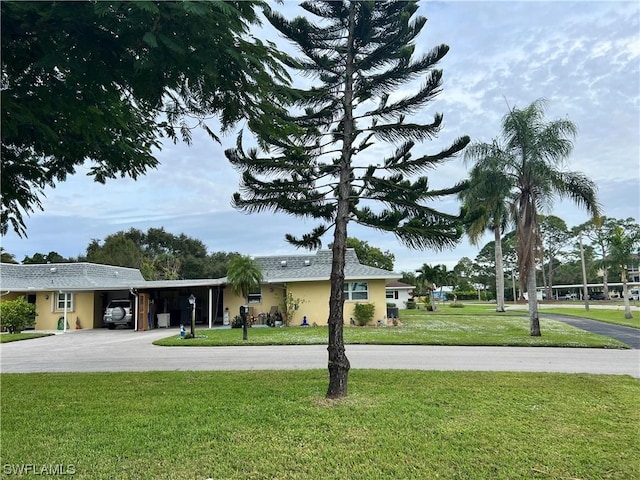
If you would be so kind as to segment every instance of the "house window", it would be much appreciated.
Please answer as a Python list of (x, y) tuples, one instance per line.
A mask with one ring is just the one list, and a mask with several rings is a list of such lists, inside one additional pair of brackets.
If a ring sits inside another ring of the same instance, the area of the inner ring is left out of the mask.
[(249, 292), (248, 297), (248, 303), (261, 303), (262, 301), (261, 289), (262, 288), (258, 287)]
[[(64, 311), (65, 307), (65, 293), (58, 293), (56, 299), (55, 311)], [(74, 298), (73, 293), (66, 293), (67, 307), (67, 311), (73, 311), (73, 300)]]
[(368, 282), (345, 282), (344, 287), (344, 292), (345, 300), (368, 300)]
[(394, 295), (395, 292), (393, 291), (387, 291), (386, 294), (386, 299), (393, 299), (395, 298)]

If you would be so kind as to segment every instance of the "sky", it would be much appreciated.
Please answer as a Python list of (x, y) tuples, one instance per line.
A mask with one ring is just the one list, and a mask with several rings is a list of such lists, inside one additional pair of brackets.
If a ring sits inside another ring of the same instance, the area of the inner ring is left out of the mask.
[[(414, 155), (437, 152), (462, 135), (469, 135), (473, 141), (489, 142), (500, 134), (500, 122), (510, 107), (524, 108), (537, 99), (546, 98), (548, 120), (569, 119), (579, 127), (574, 149), (564, 169), (583, 172), (596, 183), (602, 211), (607, 217), (640, 219), (640, 2), (536, 2), (421, 2), (418, 13), (429, 19), (416, 43), (418, 54), (443, 43), (451, 49), (438, 66), (443, 70), (443, 92), (413, 119), (430, 123), (436, 111), (444, 115), (444, 126), (437, 139), (417, 146)], [(21, 239), (11, 232), (1, 239), (2, 247), (20, 261), (27, 255), (55, 251), (67, 258), (85, 254), (89, 242), (123, 230), (158, 228), (203, 240), (210, 252), (237, 252), (251, 256), (304, 253), (285, 242), (284, 234), (303, 235), (316, 224), (290, 216), (268, 213), (246, 215), (231, 208), (231, 195), (238, 190), (239, 174), (228, 164), (223, 151), (234, 145), (240, 124), (216, 144), (202, 131), (194, 133), (192, 145), (166, 143), (157, 154), (160, 166), (136, 181), (120, 178), (101, 185), (87, 177), (88, 163), (77, 169), (77, 173), (44, 194), (44, 212), (36, 212), (26, 219), (28, 239)], [(475, 247), (464, 237), (455, 249), (415, 251), (405, 247), (391, 234), (382, 233), (350, 223), (348, 234), (395, 255), (395, 271), (413, 271), (424, 264), (444, 264), (451, 268), (463, 257), (474, 258), (484, 244), (492, 239), (490, 234)], [(467, 177), (468, 167), (459, 157), (428, 173), (431, 188), (450, 186)], [(571, 227), (589, 220), (587, 212), (567, 201), (555, 199), (548, 209), (539, 213), (557, 215)], [(302, 12), (296, 3), (287, 1), (274, 7), (289, 18)], [(277, 41), (285, 51), (293, 52), (290, 45), (266, 28), (254, 35)], [(432, 205), (441, 210), (453, 213), (460, 207), (454, 198)], [(387, 147), (381, 145), (372, 150), (379, 156)], [(331, 242), (331, 236), (325, 237), (324, 246)]]

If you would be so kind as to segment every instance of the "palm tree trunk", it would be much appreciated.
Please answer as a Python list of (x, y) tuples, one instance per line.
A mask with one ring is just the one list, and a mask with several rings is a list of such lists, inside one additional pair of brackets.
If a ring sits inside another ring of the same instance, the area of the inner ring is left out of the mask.
[(504, 277), (503, 256), (502, 251), (501, 234), (499, 226), (494, 229), (495, 247), (496, 280), (496, 312), (505, 312)]
[(621, 278), (623, 286), (623, 292), (625, 312), (625, 319), (629, 319), (634, 318), (631, 311), (629, 298), (628, 291), (627, 276), (626, 272), (628, 267), (625, 265), (622, 267)]
[(527, 282), (528, 302), (530, 322), (530, 336), (541, 336), (541, 333), (539, 319), (536, 285), (536, 275), (535, 266), (532, 264), (527, 276)]

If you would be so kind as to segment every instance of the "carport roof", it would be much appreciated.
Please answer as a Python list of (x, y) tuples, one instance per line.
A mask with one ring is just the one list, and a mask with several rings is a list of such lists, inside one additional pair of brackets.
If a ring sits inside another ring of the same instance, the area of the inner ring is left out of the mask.
[(89, 290), (119, 290), (133, 288), (146, 282), (138, 269), (82, 262), (77, 263), (33, 264), (0, 264), (0, 290), (5, 291), (38, 291), (71, 290), (76, 291)]

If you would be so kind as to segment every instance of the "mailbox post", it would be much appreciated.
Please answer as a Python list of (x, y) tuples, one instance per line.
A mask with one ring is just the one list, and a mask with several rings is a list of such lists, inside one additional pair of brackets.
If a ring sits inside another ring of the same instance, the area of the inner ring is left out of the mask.
[(191, 327), (191, 337), (195, 339), (195, 308), (196, 300), (195, 295), (191, 294), (188, 299), (189, 303), (191, 307), (191, 323), (190, 321)]

